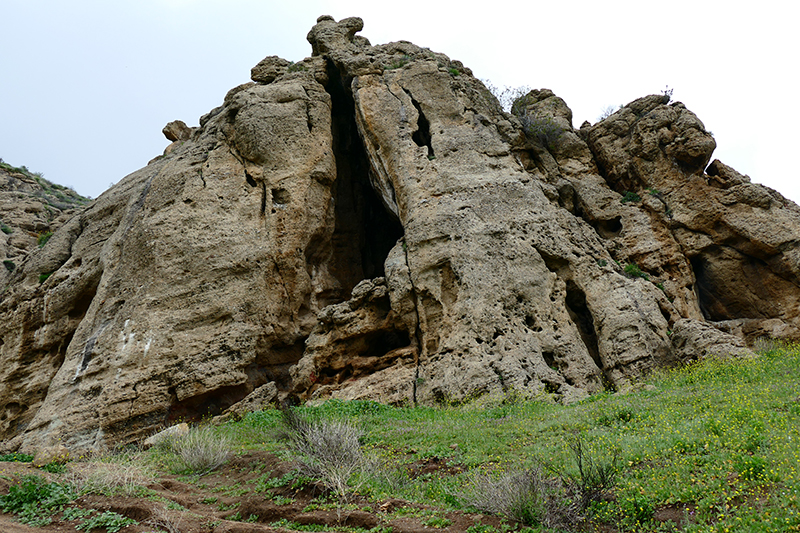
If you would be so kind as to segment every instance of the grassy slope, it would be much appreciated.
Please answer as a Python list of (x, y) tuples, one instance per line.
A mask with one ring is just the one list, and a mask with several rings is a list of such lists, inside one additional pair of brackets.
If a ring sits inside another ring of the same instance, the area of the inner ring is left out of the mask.
[[(298, 408), (299, 413), (324, 419), (344, 419), (363, 428), (365, 449), (371, 457), (381, 459), (382, 468), (356, 482), (360, 494), (375, 503), (397, 498), (440, 509), (429, 511), (436, 520), (455, 510), (470, 511), (464, 496), (478, 473), (498, 474), (538, 464), (551, 474), (577, 475), (570, 442), (579, 437), (597, 462), (609, 462), (616, 454), (619, 474), (612, 496), (596, 502), (589, 509), (590, 522), (581, 526), (583, 531), (800, 531), (800, 345), (766, 351), (754, 360), (707, 361), (651, 377), (638, 391), (627, 394), (602, 394), (570, 407), (544, 402), (516, 402), (513, 398), (481, 399), (468, 405), (433, 408), (392, 408), (368, 402), (328, 402), (320, 406)], [(287, 445), (275, 437), (281, 421), (279, 411), (265, 410), (211, 430), (230, 439), (234, 451), (263, 450), (283, 454)], [(170, 469), (170, 455), (163, 448), (138, 455), (157, 468)], [(506, 526), (473, 526), (465, 531), (479, 533), (522, 528), (508, 521)], [(187, 476), (184, 481), (202, 486), (205, 477)], [(424, 466), (435, 463), (438, 467), (427, 474)]]
[[(755, 360), (707, 361), (652, 377), (640, 391), (624, 395), (601, 394), (577, 405), (565, 406), (535, 402), (492, 402), (448, 408), (387, 408), (373, 404), (332, 402), (306, 410), (328, 416), (344, 416), (365, 428), (367, 446), (391, 463), (403, 464), (435, 456), (473, 470), (500, 471), (543, 463), (556, 472), (576, 474), (574, 457), (568, 442), (578, 434), (599, 461), (618, 453), (619, 478), (613, 501), (599, 502), (592, 508), (595, 520), (623, 529), (644, 530), (657, 529), (656, 512), (670, 508), (680, 510), (690, 522), (685, 531), (800, 531), (800, 347), (767, 351)], [(460, 505), (458, 495), (469, 482), (470, 471), (454, 476), (404, 483), (369, 483), (367, 489), (373, 498), (399, 497), (449, 507)], [(242, 424), (228, 426), (228, 432), (258, 423), (275, 424), (277, 414), (268, 411), (249, 415)]]

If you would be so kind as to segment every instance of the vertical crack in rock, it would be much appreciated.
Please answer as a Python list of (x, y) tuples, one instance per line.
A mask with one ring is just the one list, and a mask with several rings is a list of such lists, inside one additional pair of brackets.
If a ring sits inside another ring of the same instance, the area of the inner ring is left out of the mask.
[[(597, 335), (594, 324), (594, 318), (586, 302), (586, 298), (585, 294), (575, 282), (570, 279), (566, 285), (566, 295), (565, 302), (566, 308), (571, 319), (578, 329), (581, 338), (597, 368), (603, 371), (604, 367), (600, 356)], [(605, 387), (609, 388), (610, 382), (604, 378)]]
[(433, 159), (435, 155), (432, 145), (432, 137), (430, 131), (430, 125), (419, 103), (413, 97), (409, 91), (404, 89), (418, 113), (417, 128), (412, 135), (412, 139), (419, 147), (427, 147), (427, 155), (429, 159)]
[(403, 227), (383, 206), (369, 180), (369, 162), (355, 123), (355, 106), (349, 87), (349, 80), (341, 76), (337, 68), (329, 61), (328, 66), (329, 81), (326, 88), (332, 99), (332, 123), (333, 145), (336, 163), (337, 177), (334, 185), (335, 227), (332, 238), (333, 252), (332, 274), (342, 283), (343, 300), (360, 280), (383, 276), (383, 265), (389, 251), (403, 234)]

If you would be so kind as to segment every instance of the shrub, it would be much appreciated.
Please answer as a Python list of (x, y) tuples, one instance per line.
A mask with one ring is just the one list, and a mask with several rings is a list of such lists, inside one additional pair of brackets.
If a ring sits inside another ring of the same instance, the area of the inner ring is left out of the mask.
[(14, 262), (10, 260), (4, 260), (3, 263), (4, 267), (10, 272), (14, 270), (16, 266)]
[(649, 275), (644, 272), (634, 263), (630, 263), (625, 266), (623, 270), (628, 275), (633, 278), (637, 278), (638, 277), (649, 281)]
[(557, 479), (548, 479), (539, 467), (525, 470), (507, 473), (497, 478), (484, 475), (477, 477), (466, 499), (467, 503), (480, 511), (501, 515), (531, 525), (540, 525), (552, 528), (566, 528), (580, 521), (579, 509), (568, 497), (561, 482)]
[(228, 437), (216, 434), (211, 427), (194, 427), (186, 435), (171, 439), (163, 439), (171, 441), (169, 446), (175, 455), (173, 468), (174, 473), (203, 475), (217, 468), (226, 462), (231, 455), (232, 441)]
[(395, 61), (385, 68), (389, 70), (398, 69), (404, 67), (412, 59), (407, 55), (403, 55), (401, 58)]
[(357, 474), (363, 474), (371, 470), (371, 463), (365, 455), (359, 440), (364, 433), (359, 429), (340, 421), (312, 420), (302, 417), (293, 408), (282, 411), (282, 419), (284, 432), (281, 436), (288, 441), (292, 450), (298, 457), (301, 473), (318, 479), (342, 501), (346, 500), (350, 480)]
[(578, 500), (581, 510), (585, 510), (591, 503), (603, 500), (606, 496), (616, 485), (618, 473), (618, 455), (615, 451), (611, 461), (604, 461), (592, 456), (585, 446), (580, 436), (576, 436), (568, 442), (574, 458), (578, 472), (578, 475), (566, 475), (563, 479), (569, 490)]
[(42, 273), (38, 276), (38, 280), (40, 284), (44, 283), (50, 276), (53, 273), (51, 272), (45, 272), (47, 273)]
[(0, 223), (0, 231), (1, 231), (6, 234), (10, 234), (13, 233), (13, 229), (1, 222)]
[(623, 197), (620, 201), (623, 203), (632, 202), (636, 203), (640, 201), (641, 201), (641, 197), (636, 193), (631, 191), (626, 191)]
[(539, 140), (542, 144), (552, 150), (555, 145), (565, 131), (551, 117), (534, 113), (520, 112), (518, 115), (524, 131), (528, 138)]
[(604, 108), (601, 112), (597, 120), (598, 122), (604, 120), (613, 114), (623, 106), (616, 107), (618, 106), (610, 105)]
[(511, 113), (515, 102), (519, 101), (528, 94), (532, 89), (528, 86), (522, 86), (514, 88), (507, 86), (502, 89), (500, 89), (495, 86), (488, 80), (482, 80), (484, 84), (492, 95), (496, 98), (502, 109), (506, 112)]

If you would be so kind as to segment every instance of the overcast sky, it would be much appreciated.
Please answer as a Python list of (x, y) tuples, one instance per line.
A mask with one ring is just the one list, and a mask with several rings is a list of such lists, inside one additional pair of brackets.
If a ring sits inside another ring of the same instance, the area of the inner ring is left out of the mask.
[(714, 157), (796, 201), (800, 201), (798, 166), (784, 162), (798, 151), (797, 126), (800, 122), (800, 99), (796, 95), (800, 42), (795, 5), (783, 0), (762, 0), (758, 2), (557, 0), (515, 2), (499, 0), (481, 2), (318, 0), (0, 0), (0, 157), (8, 163), (44, 173), (46, 178), (93, 197), (160, 154), (168, 143), (160, 129), (176, 118), (196, 127), (200, 116), (221, 104), (228, 89), (249, 80), (250, 68), (268, 54), (296, 61), (310, 55), (311, 49), (305, 37), (319, 15), (363, 17), (365, 26), (361, 34), (375, 44), (405, 39), (463, 62), (477, 76), (498, 86), (550, 88), (573, 109), (575, 128), (586, 119), (594, 123), (604, 108), (672, 88), (674, 98), (696, 113), (718, 142)]

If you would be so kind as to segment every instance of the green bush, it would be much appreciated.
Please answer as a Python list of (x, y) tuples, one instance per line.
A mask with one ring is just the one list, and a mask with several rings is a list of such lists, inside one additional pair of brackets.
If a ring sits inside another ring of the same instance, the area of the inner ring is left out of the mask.
[(13, 229), (1, 222), (0, 223), (0, 231), (1, 231), (6, 234), (11, 234), (13, 233)]
[(52, 272), (45, 272), (47, 273), (42, 273), (38, 276), (38, 280), (40, 284), (44, 283), (52, 274)]
[(549, 149), (554, 149), (556, 144), (565, 131), (556, 123), (552, 117), (538, 114), (530, 114), (527, 111), (518, 115), (524, 131), (527, 137), (532, 139), (536, 139)]
[(631, 191), (626, 191), (621, 200), (622, 203), (632, 202), (637, 203), (641, 201), (641, 197), (636, 193)]
[(14, 262), (10, 260), (4, 260), (3, 263), (4, 267), (10, 272), (14, 270), (16, 266)]
[[(616, 452), (612, 455), (611, 460), (604, 460), (593, 455), (585, 446), (581, 437), (578, 436), (570, 439), (568, 443), (578, 470), (578, 475), (568, 475), (564, 477), (565, 484), (578, 499), (581, 510), (585, 510), (593, 503), (603, 500), (613, 489), (617, 485), (618, 467), (618, 456)], [(633, 417), (632, 412), (619, 411), (619, 420), (630, 421)]]

